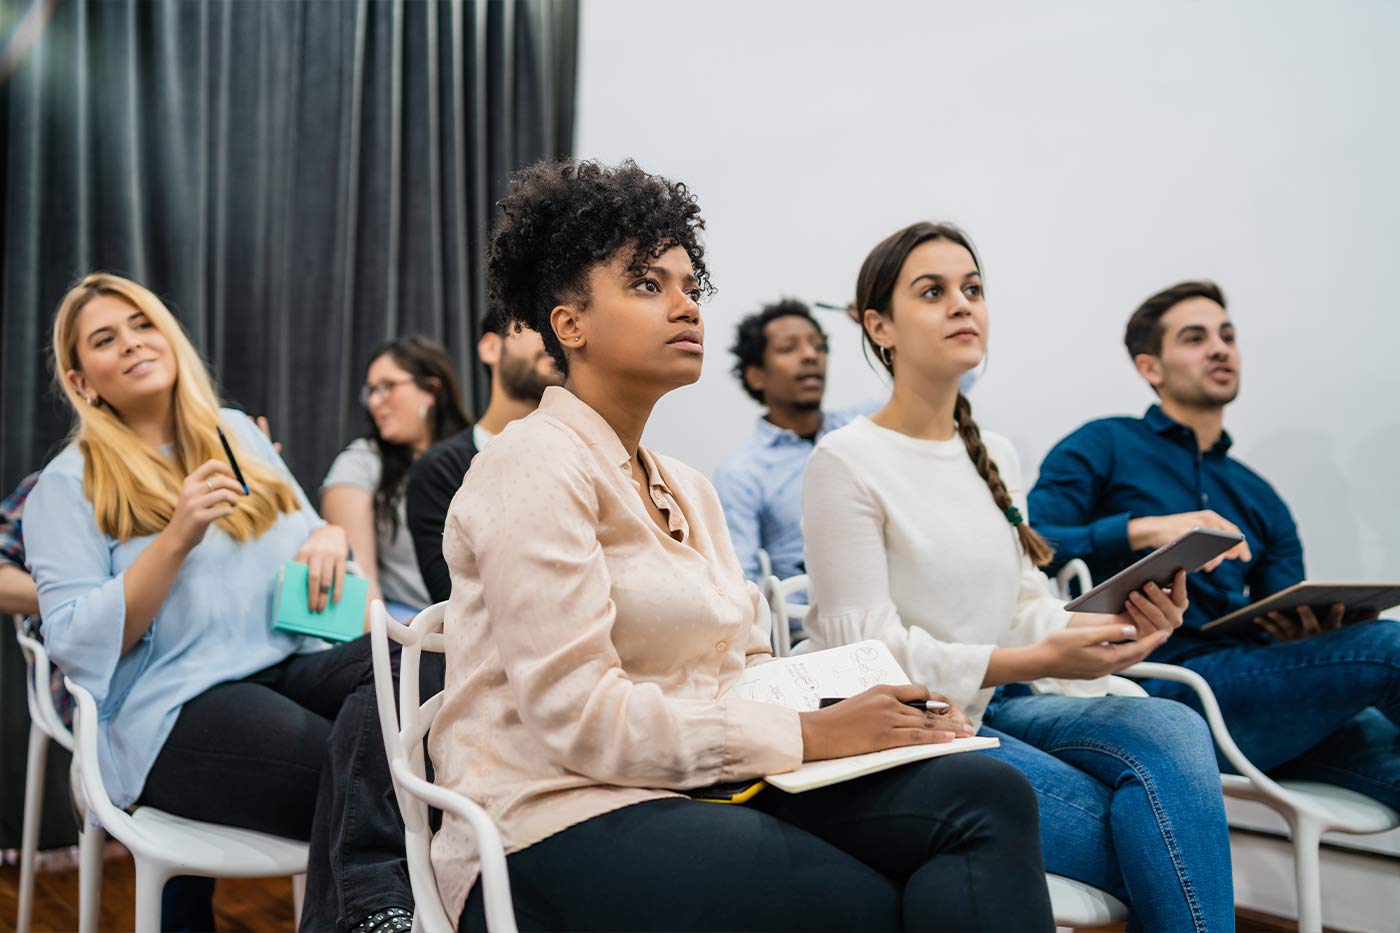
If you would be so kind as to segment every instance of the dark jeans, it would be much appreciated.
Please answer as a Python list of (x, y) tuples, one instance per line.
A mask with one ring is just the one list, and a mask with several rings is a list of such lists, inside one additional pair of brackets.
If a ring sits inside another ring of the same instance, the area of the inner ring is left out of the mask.
[[(186, 703), (148, 776), (140, 802), (177, 815), (311, 841), (302, 926), (307, 931), (348, 930), (371, 913), (389, 906), (413, 907), (406, 869), (402, 821), (392, 789), (377, 716), (368, 636), (324, 651), (294, 656), (239, 681), (218, 684)], [(429, 695), (442, 688), (442, 657), (425, 654), (419, 687)], [(399, 654), (393, 651), (395, 682)]]
[[(792, 795), (767, 787), (747, 805), (735, 806), (668, 798), (629, 806), (580, 823), (507, 857), (516, 915), (520, 930), (693, 930), (771, 931), (846, 930), (1049, 931), (1053, 926), (1040, 849), (1036, 800), (1028, 781), (1015, 768), (974, 751), (917, 763), (822, 789)], [(479, 882), (469, 894), (459, 928), (474, 933), (485, 931), (484, 900)]]
[[(1374, 620), (1298, 641), (1269, 645), (1236, 645), (1190, 657), (1181, 662), (1208, 681), (1218, 700), (1231, 735), (1249, 760), (1274, 777), (1310, 780), (1340, 785), (1400, 810), (1400, 621)], [(1153, 680), (1142, 683), (1151, 694), (1180, 701), (1200, 710), (1195, 693), (1182, 684)], [(1233, 772), (1221, 756), (1220, 768)]]

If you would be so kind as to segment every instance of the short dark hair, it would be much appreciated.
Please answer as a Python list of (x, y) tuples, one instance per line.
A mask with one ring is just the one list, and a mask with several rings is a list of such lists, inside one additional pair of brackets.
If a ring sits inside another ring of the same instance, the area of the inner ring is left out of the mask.
[(1164, 334), (1160, 319), (1178, 303), (1191, 298), (1207, 298), (1226, 308), (1226, 299), (1218, 284), (1208, 280), (1194, 280), (1176, 284), (1149, 297), (1133, 312), (1127, 324), (1124, 341), (1131, 359), (1140, 354), (1160, 356)]
[(624, 248), (630, 251), (630, 268), (640, 271), (649, 260), (678, 245), (687, 252), (703, 295), (713, 293), (699, 236), (704, 224), (697, 202), (684, 184), (645, 172), (630, 159), (612, 167), (595, 161), (562, 160), (535, 163), (513, 174), (507, 194), (498, 204), (503, 212), (492, 233), (487, 266), (489, 299), (511, 321), (537, 331), (562, 374), (567, 374), (567, 359), (548, 319), (553, 308), (563, 301), (586, 299), (586, 273)]
[(748, 395), (760, 403), (764, 402), (763, 394), (753, 389), (745, 380), (745, 369), (749, 366), (763, 366), (767, 342), (766, 325), (774, 320), (787, 316), (799, 317), (810, 321), (825, 342), (829, 338), (806, 304), (796, 298), (782, 298), (777, 301), (763, 306), (760, 310), (743, 318), (738, 325), (734, 342), (730, 349), (736, 359), (732, 371)]

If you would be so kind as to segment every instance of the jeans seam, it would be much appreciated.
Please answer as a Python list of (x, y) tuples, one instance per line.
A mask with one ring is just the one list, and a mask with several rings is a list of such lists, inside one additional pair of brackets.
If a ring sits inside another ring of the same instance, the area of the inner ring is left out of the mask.
[(1103, 753), (1122, 761), (1130, 767), (1146, 791), (1159, 831), (1162, 835), (1188, 905), (1196, 931), (1206, 931), (1203, 913), (1195, 889), (1193, 880), (1186, 871), (1179, 845), (1173, 828), (1164, 810), (1155, 782), (1151, 779), (1149, 771), (1136, 756), (1118, 747), (1104, 743), (1080, 741), (1076, 743), (1049, 747), (1044, 750), (1052, 754), (1061, 751), (1081, 750)]

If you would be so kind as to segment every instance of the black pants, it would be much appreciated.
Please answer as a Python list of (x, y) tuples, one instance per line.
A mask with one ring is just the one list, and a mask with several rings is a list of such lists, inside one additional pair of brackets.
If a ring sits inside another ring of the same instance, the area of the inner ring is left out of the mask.
[[(581, 823), (507, 857), (515, 908), (520, 930), (747, 931), (852, 930), (1049, 931), (1053, 925), (1039, 842), (1037, 803), (1029, 782), (1015, 768), (975, 752), (934, 759), (794, 796), (768, 787), (743, 807), (670, 798), (626, 807)], [(461, 930), (486, 931), (480, 882), (472, 889), (461, 918)]]
[[(325, 651), (295, 656), (241, 680), (218, 684), (186, 703), (150, 772), (140, 802), (185, 817), (310, 841), (307, 886), (301, 928), (307, 931), (344, 931), (385, 906), (413, 907), (404, 854), (403, 825), (393, 792), (377, 718), (369, 640), (367, 636)], [(442, 688), (443, 672), (441, 656), (424, 655), (419, 686), (428, 696)], [(397, 683), (398, 651), (393, 647), (394, 678)]]

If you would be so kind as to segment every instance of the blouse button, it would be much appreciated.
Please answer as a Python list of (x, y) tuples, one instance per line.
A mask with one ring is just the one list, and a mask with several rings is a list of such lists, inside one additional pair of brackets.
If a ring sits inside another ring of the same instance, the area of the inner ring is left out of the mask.
[(726, 641), (721, 641), (716, 644), (716, 648), (717, 652), (725, 652), (728, 646)]

